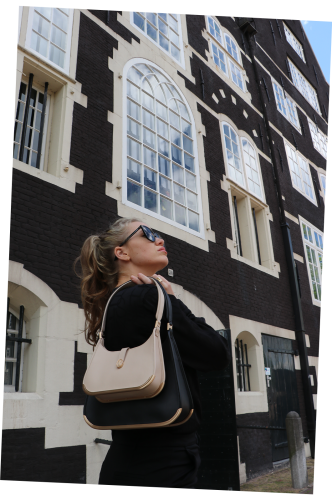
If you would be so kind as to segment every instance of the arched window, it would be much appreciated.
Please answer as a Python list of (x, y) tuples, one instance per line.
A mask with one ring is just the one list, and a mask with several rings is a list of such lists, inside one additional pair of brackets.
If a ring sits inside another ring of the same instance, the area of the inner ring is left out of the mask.
[(4, 382), (4, 386), (5, 392), (13, 392), (21, 391), (22, 387), (23, 362), (24, 356), (24, 351), (25, 345), (23, 341), (19, 342), (20, 339), (26, 339), (26, 331), (25, 322), (23, 318), (23, 311), (20, 311), (22, 316), (21, 318), (12, 310), (8, 310), (7, 315), (6, 344), (5, 359)]
[(126, 178), (124, 194), (124, 202), (128, 203), (144, 212), (189, 230), (197, 234), (201, 229), (200, 215), (201, 211), (196, 145), (194, 141), (195, 129), (189, 108), (178, 89), (164, 73), (151, 63), (137, 62), (130, 67), (125, 80), (127, 113), (126, 114)]
[(232, 37), (222, 29), (218, 22), (208, 15), (207, 19), (208, 29), (213, 38), (210, 43), (211, 45), (210, 49), (214, 61), (223, 72), (232, 79), (232, 80), (241, 90), (245, 91), (242, 63), (241, 63), (238, 46)]

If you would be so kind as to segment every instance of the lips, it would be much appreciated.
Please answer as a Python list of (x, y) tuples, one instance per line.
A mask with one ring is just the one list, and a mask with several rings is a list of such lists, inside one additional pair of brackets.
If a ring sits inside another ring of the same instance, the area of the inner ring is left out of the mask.
[(167, 252), (164, 247), (162, 247), (157, 250), (159, 251), (163, 251), (167, 253)]

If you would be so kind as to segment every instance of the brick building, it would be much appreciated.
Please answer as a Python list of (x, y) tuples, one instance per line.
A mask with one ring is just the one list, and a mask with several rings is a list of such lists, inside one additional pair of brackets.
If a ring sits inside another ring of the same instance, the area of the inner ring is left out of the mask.
[[(314, 441), (319, 335), (329, 89), (300, 21), (183, 15), (22, 7), (20, 11), (20, 27), (18, 36), (17, 111), (15, 119), (6, 358), (2, 453), (2, 479), (95, 483), (107, 448), (94, 439), (111, 439), (111, 432), (91, 430), (82, 419), (83, 392), (80, 386), (91, 351), (80, 332), (84, 322), (78, 282), (72, 267), (85, 237), (101, 230), (119, 216), (136, 216), (165, 237), (170, 265), (161, 272), (173, 283), (176, 295), (217, 330), (229, 329), (231, 337), (240, 482), (272, 468), (274, 463), (288, 458), (283, 419), (289, 410), (298, 411), (302, 419), (307, 455), (314, 454)], [(223, 400), (222, 388), (204, 397), (207, 416)], [(215, 439), (222, 441), (222, 421), (216, 422)], [(216, 476), (225, 464), (226, 457), (214, 463)]]

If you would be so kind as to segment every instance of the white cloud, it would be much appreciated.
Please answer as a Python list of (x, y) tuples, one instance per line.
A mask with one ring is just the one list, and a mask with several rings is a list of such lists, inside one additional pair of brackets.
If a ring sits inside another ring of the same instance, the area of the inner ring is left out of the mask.
[(309, 23), (309, 21), (305, 20), (301, 22), (303, 23), (301, 24), (305, 25)]

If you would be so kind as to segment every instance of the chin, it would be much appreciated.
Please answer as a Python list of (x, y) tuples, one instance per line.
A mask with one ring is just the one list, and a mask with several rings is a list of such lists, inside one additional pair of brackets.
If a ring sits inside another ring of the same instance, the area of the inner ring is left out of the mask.
[(158, 260), (158, 265), (159, 263), (158, 270), (159, 271), (163, 269), (168, 265), (169, 261), (167, 255), (162, 255)]

